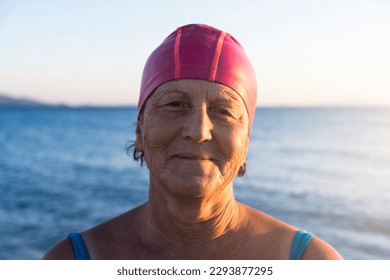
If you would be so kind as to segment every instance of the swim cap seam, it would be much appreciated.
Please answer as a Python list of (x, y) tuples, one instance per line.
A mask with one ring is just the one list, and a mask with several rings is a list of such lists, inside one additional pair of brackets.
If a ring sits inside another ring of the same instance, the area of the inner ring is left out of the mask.
[(177, 33), (175, 41), (174, 50), (174, 55), (175, 73), (175, 78), (176, 80), (180, 79), (181, 70), (180, 57), (180, 45), (182, 33), (182, 30), (180, 26), (178, 29), (177, 27)]
[(221, 56), (221, 51), (223, 47), (224, 40), (226, 33), (222, 31), (218, 37), (217, 43), (215, 47), (214, 54), (211, 66), (209, 78), (210, 81), (214, 81), (216, 76), (219, 62), (220, 54)]

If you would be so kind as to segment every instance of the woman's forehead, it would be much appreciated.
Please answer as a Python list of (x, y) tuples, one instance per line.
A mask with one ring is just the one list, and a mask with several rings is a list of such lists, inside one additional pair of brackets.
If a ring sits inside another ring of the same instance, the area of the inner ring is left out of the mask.
[(156, 90), (152, 97), (160, 98), (172, 96), (177, 96), (182, 95), (192, 97), (190, 96), (196, 97), (197, 94), (207, 94), (208, 99), (212, 100), (215, 99), (221, 100), (225, 100), (229, 102), (238, 102), (244, 104), (242, 99), (240, 95), (235, 91), (229, 87), (218, 83), (204, 80), (188, 79), (183, 79), (179, 80), (175, 80), (167, 82), (159, 86)]

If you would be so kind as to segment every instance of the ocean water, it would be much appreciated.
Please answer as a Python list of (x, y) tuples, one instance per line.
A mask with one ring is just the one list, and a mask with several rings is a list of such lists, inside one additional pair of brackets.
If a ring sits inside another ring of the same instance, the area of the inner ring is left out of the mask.
[[(293, 225), (311, 231), (331, 244), (347, 259), (390, 259), (390, 109), (300, 109), (271, 108), (258, 110), (252, 130), (246, 175), (237, 179), (234, 184), (236, 199)], [(0, 259), (40, 259), (45, 251), (71, 231), (81, 231), (130, 209), (146, 201), (148, 188), (148, 172), (146, 167), (141, 167), (126, 154), (125, 146), (134, 136), (136, 110), (127, 108), (101, 109), (0, 109)]]

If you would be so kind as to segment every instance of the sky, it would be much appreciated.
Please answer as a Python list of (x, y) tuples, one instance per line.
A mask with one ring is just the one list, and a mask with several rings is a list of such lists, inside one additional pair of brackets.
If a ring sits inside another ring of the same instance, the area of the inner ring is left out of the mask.
[(25, 97), (54, 104), (63, 103), (70, 105), (133, 105), (137, 103), (141, 76), (144, 64), (150, 53), (177, 27), (191, 23), (204, 23), (223, 30), (233, 35), (244, 47), (255, 69), (258, 82), (258, 106), (390, 106), (390, 1), (384, 0), (305, 0), (260, 0), (254, 1), (206, 0), (188, 1), (78, 0), (61, 1), (57, 0), (0, 0), (0, 93), (15, 97)]

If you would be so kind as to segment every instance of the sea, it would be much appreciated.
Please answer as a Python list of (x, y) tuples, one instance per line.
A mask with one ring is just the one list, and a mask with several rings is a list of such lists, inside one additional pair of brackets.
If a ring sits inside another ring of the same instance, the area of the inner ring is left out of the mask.
[[(247, 173), (234, 181), (234, 189), (237, 200), (294, 226), (312, 232), (335, 247), (345, 259), (358, 260), (369, 260), (390, 259), (390, 109), (350, 108), (258, 108), (252, 128), (247, 163)], [(135, 138), (135, 124), (138, 111), (134, 108), (17, 108), (13, 109), (0, 109), (0, 260), (39, 260), (47, 250), (71, 231), (82, 231), (144, 203), (148, 195), (148, 169), (136, 162), (126, 153), (126, 145)]]

